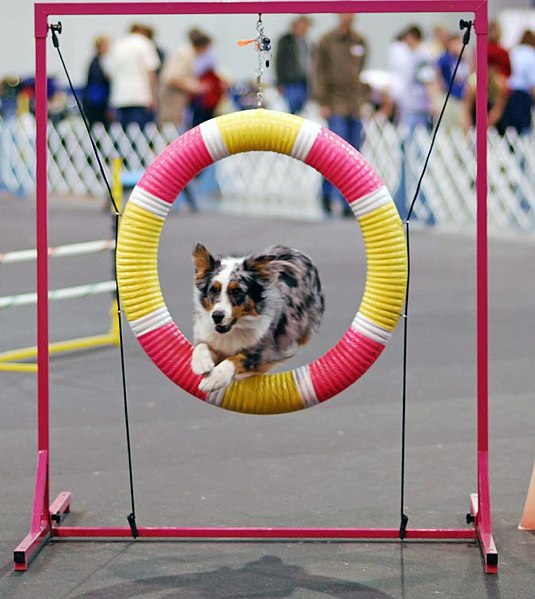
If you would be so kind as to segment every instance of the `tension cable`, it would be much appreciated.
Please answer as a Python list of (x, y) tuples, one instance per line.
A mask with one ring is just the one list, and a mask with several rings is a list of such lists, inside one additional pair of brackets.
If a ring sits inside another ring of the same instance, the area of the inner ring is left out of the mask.
[[(114, 260), (114, 275), (116, 286), (115, 296), (117, 304), (120, 347), (120, 357), (126, 437), (128, 459), (131, 513), (126, 517), (134, 539), (139, 535), (136, 522), (132, 459), (128, 405), (123, 336), (122, 323), (122, 314), (116, 269)], [(96, 144), (88, 120), (75, 90), (68, 70), (60, 49), (58, 34), (62, 34), (62, 23), (50, 24), (53, 46), (56, 48), (68, 82), (70, 90), (74, 98), (88, 134), (95, 157), (111, 203), (114, 210), (115, 221), (114, 225), (115, 247), (116, 249), (121, 214), (117, 205)]]
[(402, 406), (401, 465), (400, 516), (399, 538), (404, 539), (409, 518), (404, 512), (405, 488), (406, 437), (407, 371), (408, 322), (408, 310), (409, 304), (411, 253), (410, 248), (410, 221), (415, 203), (418, 198), (423, 180), (433, 149), (435, 142), (455, 80), (465, 49), (469, 43), (473, 21), (466, 21), (461, 19), (459, 25), (461, 30), (464, 30), (463, 44), (453, 71), (445, 99), (434, 129), (429, 149), (404, 223), (406, 231), (407, 259), (407, 283), (404, 312), (403, 363)]

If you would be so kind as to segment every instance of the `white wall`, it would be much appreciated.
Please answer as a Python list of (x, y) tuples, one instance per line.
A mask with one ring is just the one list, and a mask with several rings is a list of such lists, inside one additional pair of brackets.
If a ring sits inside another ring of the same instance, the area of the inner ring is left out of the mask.
[(526, 29), (530, 29), (535, 32), (535, 8), (530, 10), (522, 9), (510, 9), (504, 10), (499, 13), (499, 18), (502, 32), (501, 39), (503, 45), (508, 48), (515, 46), (519, 41)]
[[(187, 30), (193, 26), (200, 26), (213, 36), (220, 52), (220, 64), (224, 65), (233, 78), (240, 79), (251, 77), (256, 67), (256, 55), (251, 46), (240, 49), (236, 44), (237, 39), (255, 37), (256, 15), (230, 15), (226, 16), (159, 16), (137, 18), (155, 27), (159, 44), (169, 52), (183, 42)], [(10, 73), (29, 75), (33, 73), (33, 0), (0, 0), (1, 47), (0, 58), (0, 78)], [(95, 36), (103, 34), (116, 38), (124, 33), (136, 17), (58, 17), (49, 21), (61, 20), (64, 27), (60, 40), (62, 52), (76, 84), (80, 84), (84, 81), (86, 66), (92, 54), (92, 41)], [(358, 27), (369, 40), (371, 51), (369, 67), (382, 68), (386, 67), (387, 48), (393, 37), (407, 24), (416, 22), (429, 31), (434, 23), (441, 22), (456, 30), (460, 16), (469, 19), (470, 15), (435, 14), (417, 15), (361, 15), (358, 19)], [(288, 15), (266, 15), (264, 19), (267, 34), (275, 40), (283, 33), (292, 17)], [(331, 15), (315, 15), (312, 38), (318, 38), (320, 34), (335, 24), (335, 17)], [(61, 67), (51, 42), (49, 48), (49, 73), (61, 75)]]

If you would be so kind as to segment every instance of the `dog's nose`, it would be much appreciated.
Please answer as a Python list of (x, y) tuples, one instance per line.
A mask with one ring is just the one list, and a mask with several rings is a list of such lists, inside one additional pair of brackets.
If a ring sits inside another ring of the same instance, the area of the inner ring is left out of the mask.
[(223, 320), (225, 316), (224, 312), (220, 311), (216, 311), (212, 314), (212, 318), (215, 324), (220, 324)]

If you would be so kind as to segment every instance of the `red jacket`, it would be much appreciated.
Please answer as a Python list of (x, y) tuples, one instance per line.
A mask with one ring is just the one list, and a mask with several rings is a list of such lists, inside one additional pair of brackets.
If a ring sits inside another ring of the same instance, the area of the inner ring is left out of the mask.
[(509, 78), (511, 74), (511, 65), (508, 51), (497, 43), (491, 41), (488, 45), (488, 64), (494, 66), (498, 73), (507, 78)]
[(203, 108), (209, 110), (214, 110), (219, 103), (225, 91), (225, 85), (219, 76), (211, 69), (200, 76), (199, 80), (203, 89), (203, 92), (197, 96), (196, 101)]

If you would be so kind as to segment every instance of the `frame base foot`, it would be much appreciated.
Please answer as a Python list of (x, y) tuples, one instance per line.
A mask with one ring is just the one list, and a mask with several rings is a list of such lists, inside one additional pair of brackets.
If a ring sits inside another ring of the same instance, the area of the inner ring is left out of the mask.
[(470, 512), (467, 517), (472, 519), (474, 523), (484, 562), (485, 573), (490, 574), (498, 574), (498, 552), (492, 535), (490, 531), (490, 526), (484, 526), (481, 520), (479, 512), (479, 498), (477, 493), (470, 494)]
[(14, 571), (26, 571), (30, 562), (35, 556), (48, 542), (50, 538), (50, 527), (43, 527), (35, 532), (30, 532), (17, 547), (14, 552)]
[(70, 510), (72, 494), (70, 492), (64, 491), (59, 494), (50, 506), (50, 516), (52, 521), (57, 525), (61, 524)]
[[(52, 535), (52, 528), (50, 524), (42, 522), (40, 528), (29, 533), (17, 547), (14, 552), (14, 571), (26, 571), (31, 561), (37, 554), (48, 542)], [(66, 514), (70, 511), (71, 499), (71, 492), (61, 492), (49, 507), (51, 521), (57, 524), (61, 524)]]

